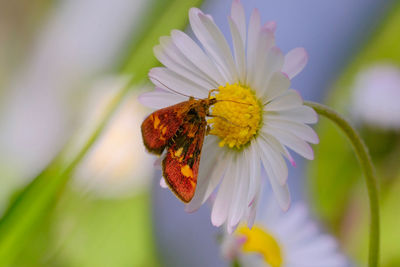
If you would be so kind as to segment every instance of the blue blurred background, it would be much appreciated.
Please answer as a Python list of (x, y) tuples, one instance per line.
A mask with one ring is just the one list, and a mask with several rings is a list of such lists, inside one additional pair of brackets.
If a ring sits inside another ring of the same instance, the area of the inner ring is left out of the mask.
[[(129, 52), (130, 44), (135, 42), (136, 33), (141, 31), (141, 22), (158, 1), (133, 0), (120, 0), (112, 1), (94, 0), (36, 1), (20, 0), (0, 3), (0, 159), (0, 213), (5, 210), (14, 194), (38, 174), (67, 143), (72, 135), (79, 141), (98, 118), (98, 111), (104, 108), (104, 103), (119, 87), (117, 73)], [(141, 121), (148, 112), (136, 100), (139, 90), (151, 90), (151, 86), (145, 84), (135, 89), (121, 108), (100, 140), (80, 166), (39, 236), (32, 237), (36, 245), (25, 251), (26, 259), (19, 259), (20, 266), (229, 266), (221, 258), (217, 240), (219, 230), (211, 225), (209, 205), (204, 205), (197, 213), (189, 214), (184, 212), (182, 203), (169, 191), (159, 187), (160, 171), (154, 171), (152, 164), (153, 159), (145, 154), (138, 131)], [(391, 36), (400, 33), (397, 22), (400, 15), (400, 8), (397, 2), (388, 0), (345, 0), (329, 1), (307, 0), (302, 1), (242, 0), (248, 17), (254, 7), (260, 10), (262, 21), (275, 20), (278, 26), (276, 33), (277, 45), (285, 52), (296, 47), (305, 47), (309, 54), (308, 66), (293, 80), (292, 87), (300, 92), (304, 99), (330, 103), (350, 117), (351, 89), (359, 71), (383, 58), (398, 68), (400, 59), (385, 49), (385, 43), (400, 46), (399, 37), (386, 38), (384, 43), (379, 43), (381, 31)], [(330, 139), (320, 145), (326, 157), (310, 164), (297, 157), (297, 168), (289, 167), (289, 183), (293, 201), (307, 201), (327, 231), (334, 233), (341, 240), (343, 249), (356, 262), (363, 262), (365, 251), (364, 244), (348, 243), (342, 236), (360, 223), (347, 224), (349, 217), (343, 203), (364, 211), (362, 184), (354, 178), (351, 187), (356, 189), (344, 192), (342, 197), (333, 194), (321, 195), (319, 189), (326, 186), (324, 173), (335, 173), (335, 162), (343, 153), (352, 156), (348, 150), (333, 153), (326, 145), (341, 146), (342, 140)], [(230, 35), (227, 17), (230, 12), (231, 0), (205, 0), (201, 9), (210, 14), (226, 36)], [(398, 130), (381, 131), (357, 122), (363, 134), (371, 140), (399, 140)], [(318, 128), (321, 140), (330, 137), (334, 128), (321, 124)], [(383, 254), (385, 266), (396, 266), (400, 256)], [(396, 150), (373, 155), (377, 160), (397, 154)], [(359, 173), (352, 168), (340, 171), (359, 177)], [(361, 229), (357, 240), (364, 240), (365, 233)], [(398, 170), (394, 168), (390, 176), (398, 176)], [(336, 177), (326, 177), (327, 185), (331, 181)], [(341, 200), (340, 205), (333, 201), (336, 197)], [(333, 211), (332, 206), (341, 208)], [(370, 51), (376, 52), (372, 57)]]

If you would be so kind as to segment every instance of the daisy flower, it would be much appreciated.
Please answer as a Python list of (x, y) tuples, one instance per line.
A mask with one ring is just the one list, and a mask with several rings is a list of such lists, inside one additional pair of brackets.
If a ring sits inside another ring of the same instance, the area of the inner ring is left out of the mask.
[(262, 223), (254, 225), (251, 230), (245, 226), (239, 226), (237, 230), (231, 235), (225, 234), (222, 241), (221, 250), (222, 255), (226, 260), (239, 263), (243, 267), (305, 267), (342, 267), (349, 266), (346, 257), (339, 252), (338, 245), (335, 239), (329, 235), (320, 233), (315, 222), (310, 219), (308, 213), (306, 206), (300, 203), (293, 205), (289, 211), (285, 213), (278, 207), (275, 201), (271, 198), (261, 219)]
[(149, 77), (156, 87), (155, 91), (144, 94), (140, 98), (142, 103), (153, 108), (162, 108), (188, 100), (188, 95), (201, 99), (207, 98), (211, 89), (217, 101), (210, 109), (212, 117), (208, 121), (211, 130), (203, 145), (196, 191), (192, 200), (186, 205), (185, 210), (191, 212), (195, 211), (207, 200), (219, 184), (219, 189), (212, 209), (211, 220), (216, 227), (227, 221), (230, 233), (240, 221), (247, 220), (250, 227), (253, 223), (260, 191), (261, 165), (265, 169), (276, 197), (281, 207), (287, 211), (290, 203), (290, 196), (287, 184), (288, 170), (284, 158), (296, 165), (287, 147), (308, 159), (313, 159), (313, 150), (307, 142), (318, 143), (318, 137), (307, 124), (317, 122), (317, 116), (313, 109), (303, 105), (303, 101), (299, 94), (290, 88), (291, 79), (301, 71), (307, 62), (307, 54), (303, 48), (295, 48), (285, 56), (275, 44), (274, 34), (276, 27), (275, 22), (268, 22), (262, 25), (258, 9), (253, 11), (247, 28), (244, 9), (240, 1), (235, 0), (232, 5), (231, 14), (228, 18), (232, 36), (233, 52), (224, 36), (214, 22), (212, 17), (195, 8), (189, 10), (190, 25), (201, 46), (183, 32), (174, 29), (169, 36), (160, 37), (160, 44), (154, 48), (155, 55), (165, 67), (154, 68), (150, 70)]

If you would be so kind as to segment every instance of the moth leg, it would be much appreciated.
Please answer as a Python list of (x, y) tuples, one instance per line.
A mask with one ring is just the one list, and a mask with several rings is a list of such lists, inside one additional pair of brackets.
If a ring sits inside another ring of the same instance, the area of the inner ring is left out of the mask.
[(207, 125), (206, 128), (206, 135), (210, 135), (209, 134), (211, 130), (211, 129), (210, 125)]
[(219, 91), (219, 89), (213, 89), (209, 91), (208, 98), (210, 98), (212, 93), (216, 91)]

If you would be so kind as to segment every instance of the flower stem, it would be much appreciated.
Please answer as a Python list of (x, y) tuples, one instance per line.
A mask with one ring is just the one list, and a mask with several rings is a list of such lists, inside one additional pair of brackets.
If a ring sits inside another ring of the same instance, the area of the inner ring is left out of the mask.
[(349, 122), (335, 111), (329, 107), (321, 104), (309, 101), (305, 101), (305, 105), (306, 105), (312, 108), (319, 114), (333, 121), (345, 134), (351, 143), (363, 171), (368, 191), (370, 210), (370, 229), (369, 252), (368, 267), (374, 267), (378, 266), (380, 237), (379, 214), (378, 194), (377, 185), (377, 180), (373, 164), (367, 147), (359, 135)]

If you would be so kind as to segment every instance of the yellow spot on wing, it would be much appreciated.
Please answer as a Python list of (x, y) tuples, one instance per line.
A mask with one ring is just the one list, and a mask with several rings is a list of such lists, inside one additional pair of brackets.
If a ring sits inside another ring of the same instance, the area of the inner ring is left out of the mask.
[(161, 129), (162, 135), (165, 135), (166, 133), (167, 127), (165, 126)]
[(156, 114), (154, 117), (154, 122), (153, 126), (154, 124), (154, 129), (157, 129), (160, 123), (160, 120), (158, 116)]
[(183, 149), (181, 146), (176, 152), (175, 150), (174, 156), (176, 157), (180, 157), (182, 153)]
[(185, 177), (189, 177), (193, 178), (193, 172), (191, 168), (190, 169), (189, 165), (183, 165), (185, 166), (181, 167), (181, 172)]

